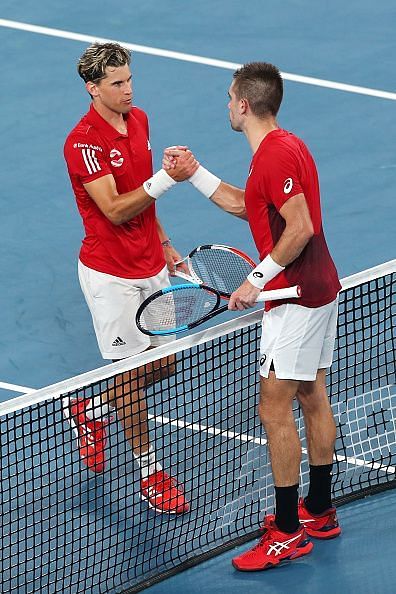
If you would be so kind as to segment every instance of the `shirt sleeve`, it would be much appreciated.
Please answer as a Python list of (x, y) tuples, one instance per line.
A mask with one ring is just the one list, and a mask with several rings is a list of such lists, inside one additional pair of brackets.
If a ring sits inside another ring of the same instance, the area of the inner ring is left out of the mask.
[(88, 183), (105, 175), (112, 173), (110, 167), (105, 158), (105, 149), (100, 142), (87, 142), (86, 138), (82, 139), (69, 137), (65, 144), (64, 153), (70, 175), (78, 177), (82, 184)]
[(270, 159), (266, 158), (262, 168), (262, 191), (269, 201), (273, 203), (277, 210), (279, 211), (288, 199), (303, 192), (301, 185), (298, 161), (295, 155), (289, 150), (282, 148), (277, 148), (277, 150), (272, 152)]

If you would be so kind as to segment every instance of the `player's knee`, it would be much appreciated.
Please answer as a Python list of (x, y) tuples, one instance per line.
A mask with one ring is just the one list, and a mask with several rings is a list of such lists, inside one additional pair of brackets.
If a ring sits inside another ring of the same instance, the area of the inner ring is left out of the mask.
[(268, 402), (261, 400), (258, 406), (258, 415), (263, 426), (267, 433), (268, 433), (277, 428), (287, 424), (294, 421), (294, 419), (291, 406), (289, 410), (284, 407), (279, 407)]

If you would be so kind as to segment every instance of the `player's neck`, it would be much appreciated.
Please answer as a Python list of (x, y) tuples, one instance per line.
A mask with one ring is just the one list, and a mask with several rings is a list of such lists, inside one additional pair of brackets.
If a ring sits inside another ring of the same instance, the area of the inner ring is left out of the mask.
[(94, 107), (101, 117), (121, 134), (127, 134), (127, 125), (122, 113), (115, 112), (107, 107), (101, 103), (94, 102)]
[(261, 143), (267, 135), (274, 130), (278, 129), (279, 127), (276, 120), (273, 118), (262, 120), (256, 118), (248, 123), (244, 131), (248, 141), (254, 155)]

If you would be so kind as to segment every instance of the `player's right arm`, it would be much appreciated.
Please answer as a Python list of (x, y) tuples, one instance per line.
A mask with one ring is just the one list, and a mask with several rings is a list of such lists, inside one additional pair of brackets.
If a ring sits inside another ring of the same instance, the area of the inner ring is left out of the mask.
[(113, 224), (120, 225), (130, 220), (139, 214), (156, 201), (155, 198), (149, 195), (142, 185), (134, 191), (119, 195), (116, 188), (115, 180), (112, 174), (107, 174), (91, 182), (83, 184), (85, 189), (101, 211)]
[(164, 169), (161, 169), (139, 187), (133, 191), (122, 194), (118, 194), (114, 177), (104, 155), (103, 147), (98, 143), (94, 145), (86, 142), (77, 142), (69, 137), (65, 145), (65, 156), (70, 175), (76, 177), (104, 215), (115, 225), (121, 225), (135, 217), (151, 205), (155, 200), (179, 181), (183, 181), (193, 175), (199, 165), (190, 151), (184, 151), (175, 168), (167, 173)]

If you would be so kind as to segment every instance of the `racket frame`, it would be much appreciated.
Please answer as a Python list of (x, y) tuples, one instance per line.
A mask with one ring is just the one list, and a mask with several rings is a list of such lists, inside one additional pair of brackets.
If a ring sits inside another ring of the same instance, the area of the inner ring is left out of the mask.
[[(190, 274), (175, 270), (174, 275), (184, 280), (194, 283), (206, 286), (204, 282), (195, 271), (193, 267), (192, 259), (195, 253), (206, 250), (218, 250), (230, 252), (240, 257), (252, 267), (252, 271), (256, 267), (256, 263), (245, 253), (233, 247), (221, 244), (205, 244), (195, 248), (183, 259), (175, 263), (175, 267), (180, 264), (185, 263), (190, 271)], [(216, 289), (222, 298), (229, 298), (230, 294), (220, 290)]]
[[(156, 292), (149, 296), (139, 307), (136, 314), (136, 324), (139, 330), (143, 333), (150, 336), (161, 336), (177, 334), (194, 328), (210, 320), (215, 316), (228, 310), (228, 304), (219, 307), (222, 296), (219, 291), (213, 288), (202, 284), (193, 283), (170, 286)], [(200, 318), (189, 323), (178, 326), (171, 329), (161, 330), (147, 330), (141, 323), (142, 314), (149, 303), (165, 294), (172, 293), (185, 290), (190, 289), (204, 290), (217, 296), (217, 301), (209, 312)], [(268, 291), (262, 291), (257, 298), (256, 303), (261, 302), (281, 299), (298, 298), (301, 296), (301, 288), (297, 285), (292, 287)]]

